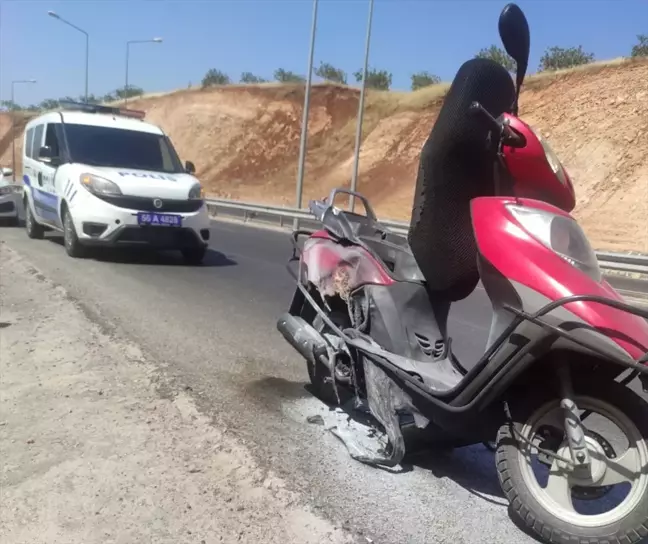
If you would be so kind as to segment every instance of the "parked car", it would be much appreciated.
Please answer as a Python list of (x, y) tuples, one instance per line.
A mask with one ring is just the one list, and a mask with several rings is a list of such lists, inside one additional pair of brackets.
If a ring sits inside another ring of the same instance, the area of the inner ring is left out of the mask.
[(6, 167), (0, 168), (0, 221), (5, 224), (16, 225), (18, 222), (20, 214), (20, 208), (23, 195), (23, 187), (22, 183), (15, 183), (13, 179), (13, 169)]

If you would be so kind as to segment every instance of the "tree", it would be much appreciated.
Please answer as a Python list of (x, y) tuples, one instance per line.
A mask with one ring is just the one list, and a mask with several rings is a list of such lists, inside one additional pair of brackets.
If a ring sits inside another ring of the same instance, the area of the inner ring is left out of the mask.
[[(366, 87), (377, 90), (389, 90), (392, 82), (392, 73), (383, 70), (371, 69), (367, 70), (367, 76)], [(363, 70), (359, 70), (353, 73), (357, 83), (362, 82), (363, 74)]]
[(327, 81), (346, 85), (347, 81), (347, 74), (343, 70), (336, 68), (329, 63), (320, 62), (320, 66), (314, 70), (316, 75), (321, 78)]
[(240, 81), (241, 83), (252, 84), (264, 83), (268, 81), (266, 80), (249, 72), (244, 72), (241, 74)]
[(577, 47), (564, 48), (555, 46), (547, 49), (540, 60), (539, 71), (552, 71), (569, 68), (590, 63), (594, 61), (594, 54), (585, 52), (580, 45)]
[(59, 106), (59, 101), (54, 99), (45, 99), (39, 104), (39, 108), (46, 111), (58, 108)]
[(430, 73), (426, 71), (416, 73), (411, 76), (411, 90), (415, 91), (421, 88), (429, 86), (438, 84), (441, 82), (441, 78), (438, 76)]
[(227, 85), (231, 83), (229, 76), (221, 71), (213, 68), (208, 70), (202, 80), (202, 87), (204, 88), (216, 85)]
[(305, 82), (305, 78), (291, 71), (287, 71), (281, 68), (274, 71), (274, 77), (276, 81), (283, 83), (301, 83)]
[[(118, 88), (115, 92), (116, 99), (123, 99), (137, 97), (141, 96), (145, 93), (143, 89), (132, 85), (127, 86), (129, 87)], [(66, 100), (70, 98), (66, 98)]]
[(0, 104), (4, 108), (9, 111), (22, 111), (23, 109), (21, 106), (16, 103), (9, 100), (2, 100)]
[[(90, 104), (98, 104), (101, 102), (101, 98), (96, 96), (93, 94), (89, 94), (87, 99), (87, 103)], [(78, 101), (78, 102), (85, 103), (86, 101), (85, 95), (83, 96), (79, 96)]]
[(648, 35), (637, 35), (638, 43), (632, 47), (631, 56), (634, 57), (648, 57)]
[(506, 51), (494, 45), (489, 46), (491, 47), (482, 49), (474, 56), (477, 58), (483, 58), (492, 60), (500, 64), (510, 72), (515, 71), (516, 65), (514, 59), (509, 56)]
[(116, 96), (112, 93), (108, 93), (104, 95), (102, 99), (102, 102), (106, 103), (108, 102), (112, 102), (116, 101)]

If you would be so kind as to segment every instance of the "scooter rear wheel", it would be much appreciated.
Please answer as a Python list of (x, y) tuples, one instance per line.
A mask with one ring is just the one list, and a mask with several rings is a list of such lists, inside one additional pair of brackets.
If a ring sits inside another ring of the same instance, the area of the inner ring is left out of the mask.
[[(512, 405), (513, 424), (504, 424), (499, 430), (496, 460), (499, 479), (503, 490), (512, 507), (512, 511), (530, 531), (536, 534), (544, 541), (552, 544), (578, 542), (593, 544), (637, 544), (648, 535), (648, 403), (626, 387), (615, 382), (576, 384), (576, 403), (579, 408), (605, 417), (626, 435), (627, 450), (619, 455), (610, 449), (610, 444), (594, 432), (587, 435), (588, 450), (592, 459), (592, 472), (588, 481), (580, 480), (565, 470), (565, 463), (550, 458), (551, 468), (546, 484), (543, 488), (532, 473), (532, 455), (537, 449), (531, 447), (527, 441), (533, 441), (539, 430), (547, 437), (547, 428), (559, 426), (557, 454), (565, 458), (571, 457), (562, 433), (563, 417), (558, 399), (542, 393), (538, 393)], [(619, 484), (629, 484), (630, 489), (621, 503), (608, 512), (593, 514), (582, 513), (578, 510), (591, 510), (591, 499), (605, 496)], [(583, 424), (588, 428), (587, 419)]]

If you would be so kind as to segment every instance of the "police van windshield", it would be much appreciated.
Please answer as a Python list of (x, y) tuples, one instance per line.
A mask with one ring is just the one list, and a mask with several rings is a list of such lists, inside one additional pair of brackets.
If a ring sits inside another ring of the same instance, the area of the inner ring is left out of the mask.
[(181, 162), (170, 141), (166, 136), (152, 133), (129, 130), (110, 127), (65, 123), (65, 133), (72, 162), (102, 167), (109, 167), (145, 170), (168, 173), (177, 173), (184, 172)]

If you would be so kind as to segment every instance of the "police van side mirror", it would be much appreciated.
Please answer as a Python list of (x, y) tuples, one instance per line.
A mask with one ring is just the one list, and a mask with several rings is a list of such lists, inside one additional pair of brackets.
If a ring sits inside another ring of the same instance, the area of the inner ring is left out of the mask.
[(51, 163), (53, 158), (53, 155), (51, 147), (47, 146), (43, 146), (39, 149), (38, 156), (38, 160), (47, 163)]
[(190, 174), (194, 174), (196, 171), (196, 169), (194, 163), (190, 161), (186, 161), (185, 164), (185, 168), (186, 172)]
[(59, 157), (54, 155), (52, 150), (50, 146), (43, 146), (39, 149), (38, 156), (38, 160), (52, 166), (56, 166), (60, 165), (60, 161)]

